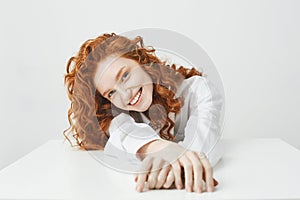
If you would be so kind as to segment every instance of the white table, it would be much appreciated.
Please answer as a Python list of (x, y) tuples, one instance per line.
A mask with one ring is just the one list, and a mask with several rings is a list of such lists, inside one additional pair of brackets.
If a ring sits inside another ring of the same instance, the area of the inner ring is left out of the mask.
[(300, 151), (279, 139), (251, 139), (249, 140), (223, 140), (226, 151), (221, 161), (215, 168), (215, 176), (220, 184), (215, 192), (198, 194), (196, 193), (188, 193), (183, 190), (153, 190), (142, 193), (135, 192), (135, 184), (133, 180), (133, 175), (118, 172), (104, 166), (96, 160), (87, 152), (71, 149), (67, 143), (63, 144), (62, 141), (52, 140), (41, 146), (14, 163), (0, 171), (0, 199), (109, 199), (153, 199), (157, 200), (161, 199), (165, 200), (170, 199), (174, 200), (191, 199), (300, 199), (300, 185), (298, 181), (300, 178)]

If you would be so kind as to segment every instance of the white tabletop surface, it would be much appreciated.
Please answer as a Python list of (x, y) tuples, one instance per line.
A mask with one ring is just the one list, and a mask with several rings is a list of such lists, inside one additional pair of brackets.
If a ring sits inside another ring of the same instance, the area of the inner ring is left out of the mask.
[(191, 199), (300, 199), (300, 185), (298, 181), (300, 178), (300, 151), (290, 145), (279, 139), (251, 139), (247, 140), (223, 140), (225, 151), (224, 155), (215, 168), (215, 177), (220, 183), (215, 192), (211, 193), (188, 193), (183, 190), (153, 190), (140, 193), (135, 191), (135, 184), (133, 179), (133, 175), (118, 172), (104, 166), (87, 152), (71, 149), (67, 143), (63, 144), (62, 141), (52, 140), (46, 143), (12, 164), (0, 171), (0, 199), (111, 199), (153, 199), (157, 200), (161, 199), (165, 200), (170, 199), (174, 200)]

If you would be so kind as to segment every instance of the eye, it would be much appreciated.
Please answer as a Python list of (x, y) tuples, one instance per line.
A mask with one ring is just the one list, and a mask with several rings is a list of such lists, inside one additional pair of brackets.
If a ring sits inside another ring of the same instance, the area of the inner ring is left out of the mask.
[(115, 90), (110, 91), (108, 94), (108, 96), (110, 99), (115, 92)]
[(123, 81), (128, 77), (129, 73), (127, 70), (125, 73), (124, 71), (124, 74), (122, 76), (121, 81)]

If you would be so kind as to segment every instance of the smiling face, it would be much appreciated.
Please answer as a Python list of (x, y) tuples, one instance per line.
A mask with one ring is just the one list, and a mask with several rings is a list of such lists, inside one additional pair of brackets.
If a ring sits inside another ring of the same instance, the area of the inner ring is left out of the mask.
[(150, 106), (152, 102), (153, 87), (153, 83), (151, 78), (142, 68), (137, 62), (131, 59), (120, 57), (109, 57), (98, 64), (98, 68), (95, 75), (94, 81), (97, 89), (103, 97), (107, 98), (110, 102), (120, 109), (134, 111), (143, 112), (147, 110)]

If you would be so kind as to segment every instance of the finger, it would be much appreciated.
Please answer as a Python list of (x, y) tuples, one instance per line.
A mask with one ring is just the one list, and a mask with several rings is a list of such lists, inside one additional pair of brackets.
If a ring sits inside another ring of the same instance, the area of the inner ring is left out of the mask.
[(160, 171), (158, 175), (157, 180), (155, 187), (157, 189), (161, 188), (166, 181), (168, 174), (170, 170), (170, 165), (165, 165)]
[(193, 175), (193, 169), (192, 164), (188, 157), (187, 158), (186, 154), (179, 159), (180, 163), (183, 167), (184, 168), (185, 182), (185, 188), (187, 192), (192, 192), (193, 182), (193, 178), (192, 173)]
[[(214, 177), (213, 179), (213, 184), (215, 188), (219, 183)], [(205, 173), (203, 171), (203, 180), (205, 180), (206, 180)], [(205, 182), (206, 182), (207, 181), (205, 181)]]
[(134, 179), (135, 182), (137, 182), (138, 178), (137, 174)]
[(175, 178), (174, 174), (172, 170), (169, 170), (166, 180), (163, 186), (163, 188), (170, 188), (175, 180)]
[(175, 161), (171, 163), (172, 169), (174, 175), (176, 188), (178, 189), (182, 189), (183, 186), (181, 176), (181, 168), (180, 164), (178, 160)]
[(152, 162), (153, 158), (151, 157), (147, 157), (142, 161), (141, 168), (141, 169), (137, 176), (137, 182), (136, 189), (138, 192), (142, 192), (144, 188), (144, 185), (147, 179), (148, 173), (150, 170), (152, 166)]
[(194, 185), (193, 186), (195, 192), (201, 193), (203, 190), (202, 180), (203, 178), (203, 171), (201, 162), (197, 154), (197, 153), (191, 151), (187, 151), (186, 155), (187, 155), (190, 161), (192, 162), (193, 172)]
[(214, 185), (215, 187), (219, 184), (217, 180), (214, 178), (213, 179)]
[[(214, 177), (213, 180), (213, 185), (216, 187), (219, 183)], [(206, 179), (205, 174), (204, 172), (203, 174), (203, 179), (205, 180)]]
[(204, 179), (206, 183), (206, 187), (208, 192), (213, 192), (214, 190), (213, 172), (213, 170), (208, 159), (204, 153), (202, 152), (198, 154), (200, 160), (203, 166), (204, 170)]
[(155, 188), (157, 181), (160, 170), (161, 172), (162, 166), (164, 162), (162, 159), (158, 158), (154, 158), (152, 164), (152, 168), (149, 174), (148, 173), (148, 178), (147, 180), (149, 189), (151, 189)]

